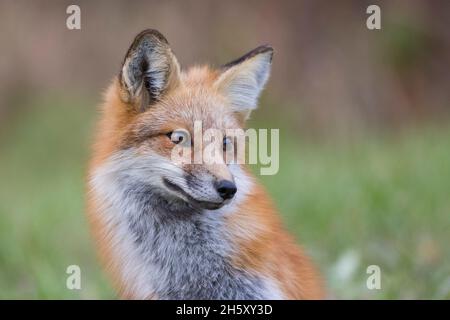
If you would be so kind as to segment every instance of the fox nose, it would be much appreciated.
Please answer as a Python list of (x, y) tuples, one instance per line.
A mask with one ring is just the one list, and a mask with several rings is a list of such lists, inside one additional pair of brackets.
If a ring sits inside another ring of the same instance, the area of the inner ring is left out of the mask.
[(216, 189), (219, 194), (223, 200), (232, 199), (235, 194), (237, 190), (236, 185), (232, 181), (226, 180), (221, 180), (216, 183)]

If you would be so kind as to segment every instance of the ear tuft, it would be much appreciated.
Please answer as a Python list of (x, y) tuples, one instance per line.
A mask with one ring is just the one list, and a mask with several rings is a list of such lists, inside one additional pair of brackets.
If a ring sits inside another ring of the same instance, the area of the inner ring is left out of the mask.
[(173, 54), (165, 37), (157, 30), (147, 29), (138, 34), (134, 40), (125, 57), (120, 74), (120, 83), (125, 92), (123, 96), (123, 100), (128, 103), (138, 106), (140, 111), (144, 111), (151, 104), (161, 99), (168, 89), (177, 85), (179, 81), (180, 68), (175, 56)]
[(265, 85), (269, 77), (273, 53), (273, 48), (267, 45), (263, 45), (253, 50), (241, 57), (227, 64), (222, 67), (222, 73), (218, 78), (215, 83), (217, 90), (226, 96), (230, 102), (233, 111), (240, 113), (247, 119), (251, 111), (256, 109), (259, 96)]

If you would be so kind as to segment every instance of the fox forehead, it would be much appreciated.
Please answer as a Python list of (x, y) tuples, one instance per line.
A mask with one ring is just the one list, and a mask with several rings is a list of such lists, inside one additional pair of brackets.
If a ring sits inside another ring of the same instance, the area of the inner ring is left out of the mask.
[(215, 72), (206, 67), (194, 67), (183, 73), (181, 78), (182, 82), (180, 86), (168, 94), (160, 101), (152, 106), (146, 111), (138, 115), (134, 120), (131, 127), (134, 134), (143, 137), (172, 131), (178, 129), (185, 129), (193, 133), (194, 121), (200, 121), (203, 129), (207, 129), (212, 128), (222, 130), (229, 129), (240, 128), (241, 124), (227, 105), (224, 97), (215, 91), (212, 85), (215, 78)]

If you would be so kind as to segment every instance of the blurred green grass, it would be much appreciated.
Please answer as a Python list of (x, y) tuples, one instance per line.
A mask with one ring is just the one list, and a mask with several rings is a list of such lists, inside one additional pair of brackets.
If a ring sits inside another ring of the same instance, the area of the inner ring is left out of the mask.
[[(334, 141), (315, 143), (304, 141), (290, 132), (281, 130), (280, 169), (278, 175), (261, 177), (280, 209), (288, 229), (292, 231), (315, 259), (325, 277), (331, 298), (430, 298), (450, 298), (450, 127), (428, 125), (414, 130), (408, 130), (400, 134), (368, 135), (350, 143)], [(94, 104), (90, 101), (71, 100), (52, 97), (51, 99), (37, 101), (24, 112), (20, 112), (0, 129), (0, 298), (53, 298), (58, 299), (115, 298), (114, 294), (95, 257), (84, 214), (84, 178), (95, 114)], [(82, 274), (82, 289), (71, 291), (66, 288), (66, 267), (73, 264), (80, 265)], [(382, 290), (367, 290), (366, 285), (366, 267), (373, 264), (379, 265), (382, 272)]]

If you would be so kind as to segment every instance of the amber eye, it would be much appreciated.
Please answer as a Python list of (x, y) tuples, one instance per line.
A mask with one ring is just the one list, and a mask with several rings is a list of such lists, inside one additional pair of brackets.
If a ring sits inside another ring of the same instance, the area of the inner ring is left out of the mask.
[(187, 130), (180, 129), (168, 133), (166, 134), (174, 144), (179, 144), (183, 142), (185, 142), (189, 140), (189, 132), (185, 131)]
[(223, 151), (225, 151), (230, 150), (233, 143), (233, 142), (232, 138), (228, 137), (224, 137), (223, 140)]

